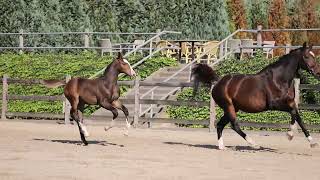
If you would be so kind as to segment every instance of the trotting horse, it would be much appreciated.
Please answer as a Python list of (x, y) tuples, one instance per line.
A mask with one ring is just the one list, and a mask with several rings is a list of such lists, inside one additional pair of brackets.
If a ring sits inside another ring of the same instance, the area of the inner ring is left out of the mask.
[(294, 100), (295, 94), (293, 80), (300, 68), (309, 72), (319, 78), (320, 76), (320, 66), (315, 60), (315, 56), (312, 51), (312, 46), (307, 47), (306, 43), (304, 43), (303, 47), (293, 50), (289, 53), (279, 58), (279, 60), (269, 65), (256, 74), (250, 74), (246, 75), (242, 74), (226, 75), (220, 79), (212, 68), (205, 64), (198, 64), (193, 67), (192, 74), (194, 78), (194, 94), (196, 94), (199, 82), (210, 84), (217, 82), (212, 89), (212, 96), (214, 100), (223, 110), (224, 114), (216, 126), (218, 139), (219, 149), (225, 149), (222, 137), (222, 132), (225, 126), (230, 122), (233, 130), (235, 131), (251, 145), (255, 147), (258, 147), (252, 139), (241, 130), (237, 121), (236, 120), (236, 113), (240, 110), (251, 113), (255, 113), (270, 110), (275, 110), (287, 112), (291, 114), (290, 129), (287, 133), (288, 139), (292, 141), (293, 135), (293, 131), (296, 127), (295, 122), (298, 123), (310, 144), (311, 147), (315, 147), (319, 145), (314, 142), (303, 122), (299, 114), (297, 106)]
[(85, 137), (90, 136), (84, 124), (82, 115), (84, 108), (86, 104), (93, 105), (98, 105), (112, 112), (113, 116), (110, 127), (104, 129), (107, 130), (113, 127), (114, 120), (118, 115), (117, 109), (122, 110), (126, 117), (127, 128), (131, 128), (128, 119), (129, 113), (127, 108), (119, 101), (119, 87), (117, 83), (119, 73), (124, 73), (130, 76), (134, 76), (136, 75), (130, 64), (127, 60), (123, 58), (121, 53), (119, 53), (117, 58), (113, 62), (107, 66), (103, 76), (96, 79), (73, 78), (67, 83), (63, 80), (42, 80), (41, 83), (50, 88), (58, 87), (65, 85), (64, 90), (64, 94), (70, 103), (71, 104), (71, 108), (70, 112), (72, 119), (76, 121), (80, 132), (81, 139), (84, 145), (88, 145)]

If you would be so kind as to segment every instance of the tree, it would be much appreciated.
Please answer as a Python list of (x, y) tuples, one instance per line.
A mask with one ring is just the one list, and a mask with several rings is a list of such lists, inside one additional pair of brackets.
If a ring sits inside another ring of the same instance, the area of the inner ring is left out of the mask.
[[(305, 7), (306, 19), (306, 28), (318, 28), (320, 24), (319, 22), (319, 18), (317, 18), (316, 11), (315, 6), (316, 8), (316, 1), (314, 0), (301, 0), (303, 4), (304, 4), (306, 8)], [(319, 44), (320, 42), (320, 34), (317, 30), (316, 32), (312, 31), (308, 31), (307, 34), (309, 42), (309, 43), (314, 44)]]
[[(92, 29), (90, 22), (90, 19), (87, 13), (88, 9), (88, 8), (87, 4), (85, 0), (60, 0), (61, 12), (64, 12), (59, 15), (59, 17), (62, 21), (63, 26), (65, 31), (68, 32), (84, 32), (87, 28), (90, 32)], [(66, 35), (64, 38), (66, 44), (64, 45), (69, 46), (83, 46), (83, 40), (81, 36), (82, 35)]]
[[(0, 32), (6, 32), (4, 33), (15, 32), (19, 32), (20, 29), (24, 29), (25, 27), (25, 22), (24, 24), (25, 18), (25, 12), (27, 8), (26, 3), (22, 0), (18, 0), (16, 1), (6, 1), (6, 3), (2, 3), (0, 7), (0, 11), (1, 15), (0, 22), (1, 26), (0, 27)], [(17, 36), (0, 36), (0, 42), (1, 46), (18, 46), (19, 42)]]
[[(291, 18), (290, 22), (291, 28), (297, 29), (306, 28), (315, 28), (319, 27), (319, 21), (317, 17), (316, 10), (316, 6), (315, 0), (296, 0), (294, 4), (291, 7), (289, 14)], [(320, 42), (319, 36), (319, 32), (309, 31), (296, 31), (298, 32), (293, 32), (291, 36), (293, 45), (300, 45), (304, 42), (308, 41), (312, 44), (316, 44)], [(303, 7), (305, 8), (300, 8)]]
[[(40, 0), (32, 0), (27, 3), (28, 9), (25, 13), (26, 18), (25, 21), (26, 27), (28, 24), (28, 28), (24, 28), (26, 32), (63, 32), (64, 30), (62, 22), (60, 18), (59, 19), (59, 14), (61, 14), (61, 10), (59, 0), (42, 1)], [(38, 34), (33, 36), (29, 36), (25, 40), (25, 44), (28, 46), (60, 46), (64, 40), (62, 36), (43, 35), (39, 36)]]
[(262, 25), (264, 29), (265, 28), (268, 28), (268, 9), (270, 5), (270, 0), (246, 0), (246, 7), (248, 7), (247, 12), (248, 10), (248, 27), (254, 29), (256, 29), (258, 25)]
[[(286, 9), (285, 2), (282, 0), (273, 0), (270, 6), (269, 11), (268, 21), (268, 25), (270, 29), (281, 29), (288, 28), (289, 26), (289, 19), (287, 15), (287, 11)], [(272, 39), (276, 41), (276, 45), (285, 45), (289, 43), (290, 43), (290, 39), (289, 34), (288, 32), (271, 32), (270, 35)], [(276, 55), (279, 55), (284, 53), (284, 49), (276, 49), (275, 52)]]
[[(246, 16), (246, 12), (244, 8), (244, 4), (242, 0), (231, 0), (227, 1), (229, 13), (229, 18), (232, 22), (234, 26), (235, 30), (238, 29), (248, 29)], [(247, 36), (245, 32), (240, 32), (237, 36), (240, 38), (246, 38), (246, 36)]]

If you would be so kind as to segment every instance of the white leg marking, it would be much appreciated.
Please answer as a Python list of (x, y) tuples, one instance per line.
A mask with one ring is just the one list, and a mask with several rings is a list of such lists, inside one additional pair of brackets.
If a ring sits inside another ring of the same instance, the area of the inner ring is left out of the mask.
[(293, 138), (294, 137), (293, 132), (292, 130), (291, 130), (287, 132), (287, 137), (290, 142)]
[(225, 148), (223, 141), (223, 139), (221, 136), (220, 139), (218, 141), (219, 148), (220, 150), (224, 150)]
[(319, 144), (314, 142), (313, 143), (313, 138), (310, 136), (307, 137), (307, 138), (310, 143), (310, 147), (313, 148), (319, 147)]
[(250, 145), (254, 147), (260, 147), (251, 139), (253, 138), (251, 138), (247, 135), (245, 138), (245, 139), (248, 143)]
[(85, 137), (86, 137), (90, 136), (89, 132), (87, 130), (86, 126), (80, 122), (79, 121), (80, 128)]
[(131, 127), (130, 122), (129, 124), (127, 117), (126, 119), (126, 128), (124, 134), (126, 136), (128, 136), (130, 127)]
[(297, 128), (297, 126), (295, 122), (292, 126), (290, 123), (290, 129), (287, 133), (287, 136), (288, 140), (292, 141), (290, 140), (292, 140), (294, 136), (294, 132)]

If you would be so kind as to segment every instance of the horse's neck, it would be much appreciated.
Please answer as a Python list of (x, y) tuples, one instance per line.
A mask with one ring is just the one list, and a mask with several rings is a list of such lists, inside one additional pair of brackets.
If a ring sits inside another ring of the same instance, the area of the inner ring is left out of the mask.
[(296, 75), (298, 68), (298, 63), (299, 59), (297, 57), (293, 57), (293, 56), (291, 57), (287, 57), (291, 59), (289, 59), (282, 61), (280, 65), (273, 67), (267, 70), (272, 73), (270, 74), (269, 72), (268, 74), (272, 75), (272, 80), (277, 82), (280, 83), (286, 83), (291, 84), (291, 83)]
[(102, 78), (105, 80), (103, 81), (105, 81), (109, 84), (117, 84), (119, 72), (115, 69), (111, 67), (109, 67), (105, 70), (104, 75)]

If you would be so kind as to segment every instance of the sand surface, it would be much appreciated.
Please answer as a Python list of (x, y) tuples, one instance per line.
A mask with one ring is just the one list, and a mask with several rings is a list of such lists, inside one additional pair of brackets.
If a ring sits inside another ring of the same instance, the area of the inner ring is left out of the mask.
[[(148, 179), (164, 180), (227, 179), (245, 180), (250, 179), (260, 180), (269, 179), (293, 180), (297, 179), (320, 180), (320, 148), (311, 149), (302, 133), (296, 134), (293, 140), (289, 142), (284, 133), (245, 131), (262, 147), (257, 150), (250, 148), (244, 140), (231, 130), (226, 130), (224, 134), (224, 143), (230, 149), (223, 151), (217, 150), (216, 133), (210, 133), (205, 130), (175, 130), (153, 129), (131, 129), (129, 137), (123, 136), (123, 128), (115, 128), (106, 133), (101, 125), (88, 125), (88, 129), (91, 135), (88, 139), (89, 146), (81, 146), (78, 130), (75, 125), (61, 125), (54, 123), (41, 123), (21, 121), (7, 121), (0, 121), (0, 179), (19, 180), (23, 179), (38, 180), (55, 180), (59, 179), (76, 180), (102, 179), (106, 180), (121, 179), (137, 179), (141, 180)], [(320, 134), (312, 134), (315, 140), (320, 141)]]

